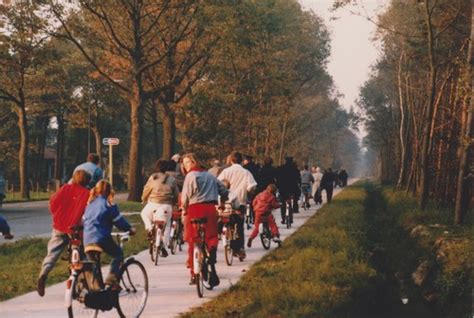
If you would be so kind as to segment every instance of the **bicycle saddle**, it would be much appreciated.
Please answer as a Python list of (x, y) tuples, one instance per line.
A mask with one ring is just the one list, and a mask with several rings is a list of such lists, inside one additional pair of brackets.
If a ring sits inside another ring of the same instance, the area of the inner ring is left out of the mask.
[(207, 218), (205, 217), (203, 218), (195, 218), (191, 219), (191, 223), (194, 224), (206, 224), (207, 222)]
[(95, 244), (91, 244), (86, 246), (84, 252), (85, 250), (85, 253), (95, 252), (99, 253), (103, 252), (103, 249), (99, 246)]
[(74, 225), (69, 228), (70, 229), (73, 231), (82, 231), (84, 227), (83, 225)]

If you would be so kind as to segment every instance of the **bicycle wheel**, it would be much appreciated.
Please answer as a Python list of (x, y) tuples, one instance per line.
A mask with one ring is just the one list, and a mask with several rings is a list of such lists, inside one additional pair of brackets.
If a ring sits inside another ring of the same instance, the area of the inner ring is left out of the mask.
[(161, 248), (161, 245), (157, 246), (154, 246), (154, 253), (155, 257), (154, 258), (154, 262), (155, 266), (158, 265), (158, 261)]
[(197, 293), (199, 298), (202, 298), (204, 294), (204, 287), (202, 275), (198, 273), (199, 274), (195, 274), (196, 283)]
[(88, 290), (86, 281), (82, 272), (74, 282), (72, 288), (72, 301), (71, 305), (67, 309), (69, 318), (80, 317), (97, 317), (98, 313), (98, 309), (92, 309), (85, 306), (84, 301), (84, 297)]
[(292, 217), (291, 206), (289, 205), (287, 205), (286, 218), (286, 226), (288, 230), (291, 226)]
[(226, 233), (226, 243), (224, 247), (225, 256), (226, 264), (229, 266), (231, 266), (233, 262), (233, 251), (231, 247), (231, 242), (233, 238), (233, 230), (232, 230), (229, 228)]
[(143, 311), (145, 307), (149, 290), (148, 279), (146, 271), (143, 265), (136, 260), (132, 260), (125, 263), (122, 267), (119, 274), (120, 280), (120, 285), (121, 289), (118, 295), (117, 310), (120, 317), (138, 317)]
[(153, 230), (153, 238), (150, 242), (150, 252), (151, 260), (156, 266), (158, 259), (159, 255), (159, 251), (156, 246), (157, 232), (155, 228)]
[(261, 243), (262, 241), (262, 246), (267, 250), (270, 248), (271, 244), (271, 234), (268, 228), (264, 226), (263, 231), (260, 235)]
[(212, 291), (213, 287), (210, 283), (210, 279), (212, 270), (211, 267), (207, 261), (207, 259), (206, 257), (203, 261), (201, 273), (202, 280), (204, 288), (205, 288)]
[(178, 239), (176, 235), (175, 235), (171, 238), (170, 243), (170, 250), (172, 255), (176, 254), (176, 252), (178, 244)]

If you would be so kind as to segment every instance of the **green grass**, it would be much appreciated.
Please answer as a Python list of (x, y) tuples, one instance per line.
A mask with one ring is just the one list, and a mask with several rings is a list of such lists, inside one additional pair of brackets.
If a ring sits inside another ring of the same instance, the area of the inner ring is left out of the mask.
[(39, 192), (31, 191), (30, 194), (30, 199), (23, 199), (21, 196), (20, 192), (10, 192), (6, 193), (6, 197), (3, 202), (6, 203), (22, 202), (29, 201), (36, 201), (49, 200), (50, 196), (53, 192)]
[(144, 206), (140, 202), (136, 202), (127, 201), (123, 202), (119, 202), (118, 205), (120, 211), (125, 212), (138, 212), (142, 210)]
[[(0, 248), (0, 301), (4, 300), (32, 291), (36, 290), (36, 283), (43, 259), (46, 255), (47, 251), (46, 247), (48, 239), (25, 239), (12, 243), (3, 244)], [(137, 228), (138, 231), (135, 237), (125, 244), (124, 248), (126, 256), (135, 254), (147, 248), (147, 243), (145, 239), (144, 229), (139, 215), (134, 215), (126, 218)], [(68, 275), (68, 261), (60, 259), (56, 266), (50, 274), (48, 278), (47, 285), (58, 283), (67, 279)], [(104, 264), (110, 262), (109, 257), (104, 257)], [(62, 256), (66, 256), (65, 252)]]
[[(463, 269), (458, 262), (453, 272), (461, 275), (465, 282), (456, 281), (452, 275), (437, 284), (441, 302), (427, 304), (421, 297), (422, 290), (411, 284), (410, 276), (421, 258), (431, 255), (433, 247), (408, 236), (406, 224), (431, 212), (438, 217), (429, 216), (428, 220), (438, 222), (449, 220), (445, 211), (416, 212), (416, 202), (402, 193), (377, 187), (371, 184), (358, 183), (337, 196), (331, 205), (325, 206), (293, 235), (284, 241), (283, 247), (273, 251), (251, 267), (238, 283), (212, 301), (183, 315), (185, 317), (365, 317), (464, 317), (468, 312), (467, 307), (458, 304), (465, 301), (466, 292), (472, 284), (467, 277), (471, 271)], [(456, 290), (461, 299), (447, 297), (456, 304), (450, 306), (444, 299)], [(467, 226), (457, 230), (457, 234), (466, 237)], [(403, 305), (400, 299), (402, 295), (409, 297), (409, 304)], [(444, 273), (438, 273), (439, 277), (445, 277)]]
[(370, 283), (378, 277), (376, 271), (370, 267), (366, 260), (366, 253), (359, 245), (359, 239), (363, 234), (362, 223), (364, 190), (360, 185), (348, 188), (335, 199), (332, 204), (324, 207), (294, 234), (284, 241), (283, 247), (273, 251), (256, 264), (242, 277), (241, 281), (216, 299), (200, 308), (184, 315), (186, 317), (334, 317), (355, 317), (361, 309), (352, 307), (354, 295), (360, 294), (370, 288)]

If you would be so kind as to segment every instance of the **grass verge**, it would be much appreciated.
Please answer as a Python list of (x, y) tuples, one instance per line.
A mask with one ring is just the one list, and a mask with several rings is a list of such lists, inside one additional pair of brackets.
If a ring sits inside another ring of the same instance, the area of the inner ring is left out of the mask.
[[(453, 311), (454, 306), (441, 309), (447, 302), (427, 302), (423, 296), (423, 289), (411, 283), (411, 274), (416, 268), (420, 260), (431, 255), (432, 249), (417, 238), (409, 236), (405, 224), (412, 217), (417, 215), (423, 219), (413, 200), (408, 200), (402, 193), (382, 189), (371, 184), (358, 183), (338, 195), (332, 204), (325, 206), (294, 234), (285, 241), (283, 247), (273, 251), (251, 267), (238, 283), (212, 301), (183, 315), (185, 317), (373, 317), (462, 317), (468, 314), (464, 305)], [(440, 284), (446, 287), (437, 290), (441, 299), (458, 288), (460, 283), (454, 289), (446, 284)], [(461, 291), (469, 289), (470, 280), (463, 282)], [(406, 298), (410, 301), (404, 306), (400, 298)], [(466, 229), (460, 229), (461, 234), (466, 236)], [(433, 212), (445, 217), (443, 212)]]
[(30, 194), (30, 198), (28, 199), (24, 199), (22, 198), (20, 193), (18, 192), (10, 192), (6, 193), (6, 196), (2, 203), (12, 203), (21, 202), (38, 201), (49, 200), (50, 197), (53, 192), (37, 192), (31, 191)]
[[(43, 259), (46, 256), (48, 239), (24, 239), (13, 243), (7, 243), (0, 246), (0, 301), (1, 301), (36, 290), (37, 277), (39, 273)], [(144, 228), (141, 219), (139, 215), (126, 216), (130, 223), (137, 228), (137, 235), (124, 245), (125, 256), (135, 254), (147, 248), (148, 244), (145, 239)], [(61, 259), (68, 254), (65, 251), (48, 278), (47, 285), (58, 283), (66, 280), (68, 276), (68, 261)], [(119, 203), (120, 210), (124, 212), (129, 211), (141, 211), (141, 204), (125, 204)], [(110, 259), (107, 257), (103, 258), (104, 263), (109, 263)]]

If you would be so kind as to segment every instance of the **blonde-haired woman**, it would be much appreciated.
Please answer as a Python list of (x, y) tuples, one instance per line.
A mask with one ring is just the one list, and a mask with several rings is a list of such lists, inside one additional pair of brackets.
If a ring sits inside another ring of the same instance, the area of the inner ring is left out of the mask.
[(218, 194), (226, 198), (229, 192), (222, 183), (204, 169), (195, 154), (190, 153), (183, 156), (183, 165), (186, 172), (181, 198), (182, 206), (186, 216), (185, 225), (185, 239), (188, 243), (188, 266), (191, 270), (191, 284), (195, 283), (192, 260), (194, 245), (198, 238), (198, 234), (196, 228), (191, 224), (191, 220), (195, 218), (207, 218), (207, 222), (205, 226), (206, 232), (206, 243), (208, 247), (210, 256), (209, 261), (212, 268), (210, 283), (213, 287), (219, 285), (219, 280), (215, 269), (216, 255), (218, 242), (217, 233), (218, 226), (217, 223), (217, 215), (215, 206), (218, 202)]
[(120, 213), (117, 206), (112, 202), (114, 194), (111, 184), (105, 180), (100, 180), (95, 187), (91, 189), (87, 207), (83, 216), (84, 228), (84, 246), (93, 245), (99, 246), (102, 250), (113, 258), (110, 268), (110, 272), (105, 281), (106, 285), (113, 285), (117, 283), (117, 276), (119, 269), (124, 257), (122, 249), (114, 241), (111, 235), (113, 224), (121, 231), (129, 231), (133, 235), (136, 231)]

